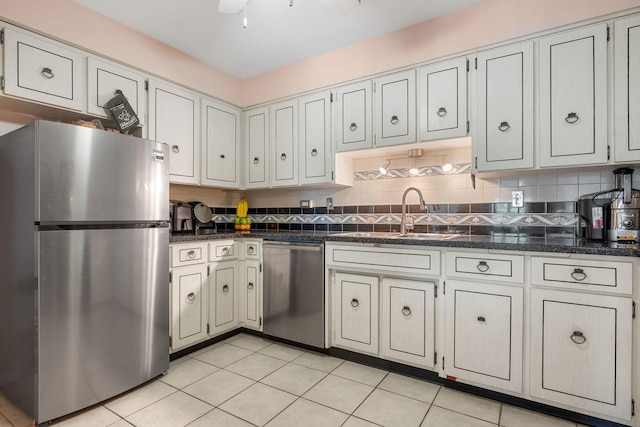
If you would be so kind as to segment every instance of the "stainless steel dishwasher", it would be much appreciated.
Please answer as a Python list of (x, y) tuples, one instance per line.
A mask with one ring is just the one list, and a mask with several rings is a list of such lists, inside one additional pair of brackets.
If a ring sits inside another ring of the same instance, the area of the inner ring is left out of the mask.
[(264, 323), (263, 330), (265, 334), (324, 349), (324, 248), (322, 242), (294, 242), (264, 241), (263, 246), (264, 274), (263, 279), (264, 288), (263, 306)]

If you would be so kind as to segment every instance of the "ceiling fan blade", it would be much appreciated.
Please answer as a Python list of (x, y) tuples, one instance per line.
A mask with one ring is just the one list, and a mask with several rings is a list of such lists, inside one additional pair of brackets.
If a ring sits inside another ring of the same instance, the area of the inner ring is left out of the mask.
[(219, 13), (228, 14), (237, 14), (241, 12), (245, 6), (248, 0), (219, 0), (218, 11)]
[(319, 0), (323, 3), (329, 7), (343, 14), (346, 14), (361, 3), (361, 0)]

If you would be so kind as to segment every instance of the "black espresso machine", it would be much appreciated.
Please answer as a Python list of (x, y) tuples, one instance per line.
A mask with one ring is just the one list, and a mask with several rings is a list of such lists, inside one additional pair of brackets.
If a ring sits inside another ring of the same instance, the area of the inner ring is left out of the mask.
[(615, 179), (615, 185), (614, 189), (583, 195), (578, 201), (578, 212), (583, 223), (581, 229), (581, 236), (591, 240), (608, 240), (614, 242), (638, 242), (640, 238), (640, 191), (632, 188), (632, 177), (634, 170), (630, 168), (620, 168), (613, 171)]

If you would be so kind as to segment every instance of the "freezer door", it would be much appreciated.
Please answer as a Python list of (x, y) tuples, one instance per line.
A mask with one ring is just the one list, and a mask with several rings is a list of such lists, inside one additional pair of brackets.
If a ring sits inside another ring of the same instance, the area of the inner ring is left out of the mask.
[(168, 146), (164, 144), (109, 132), (54, 122), (38, 121), (36, 136), (36, 204), (35, 221), (43, 223), (121, 222), (169, 221)]
[(38, 231), (37, 240), (39, 251), (38, 267), (37, 370), (37, 422), (44, 422), (94, 404), (130, 389), (167, 371), (169, 366), (169, 249), (167, 228), (54, 231)]

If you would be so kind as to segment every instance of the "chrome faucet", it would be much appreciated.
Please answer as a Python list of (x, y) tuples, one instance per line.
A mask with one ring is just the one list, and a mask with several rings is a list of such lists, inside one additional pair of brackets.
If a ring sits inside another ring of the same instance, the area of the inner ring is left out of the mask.
[(427, 207), (422, 194), (418, 188), (412, 187), (408, 187), (404, 192), (402, 198), (402, 205), (401, 226), (400, 235), (403, 236), (407, 234), (406, 229), (406, 196), (409, 191), (414, 190), (419, 194), (420, 209), (424, 211)]

